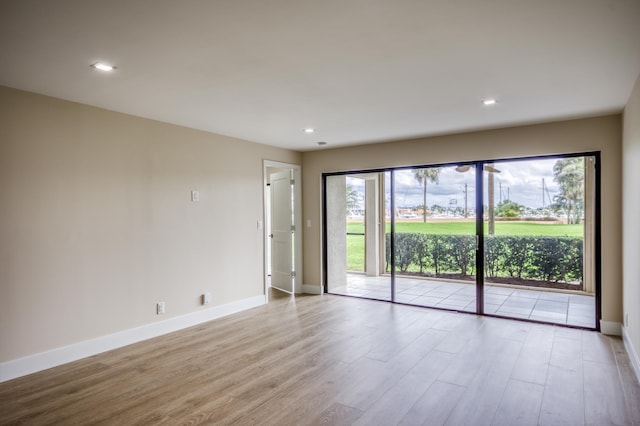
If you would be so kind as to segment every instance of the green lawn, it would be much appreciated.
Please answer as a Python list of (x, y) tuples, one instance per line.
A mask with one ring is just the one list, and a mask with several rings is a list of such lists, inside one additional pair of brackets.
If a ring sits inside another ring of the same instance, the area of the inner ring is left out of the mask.
[[(544, 224), (524, 222), (495, 222), (495, 235), (552, 236), (560, 236), (583, 237), (583, 225)], [(471, 222), (396, 222), (396, 233), (421, 233), (442, 235), (446, 234), (461, 235), (475, 235), (475, 223)], [(347, 235), (347, 269), (353, 271), (364, 271), (364, 236), (356, 235)], [(364, 233), (364, 224), (361, 222), (347, 222), (347, 233)], [(390, 224), (387, 224), (387, 232), (390, 232)], [(485, 235), (487, 232), (487, 223), (485, 223)]]
[[(583, 235), (583, 225), (544, 224), (524, 222), (495, 222), (495, 235), (518, 235), (541, 236), (575, 236), (579, 237)], [(413, 233), (419, 233), (443, 235), (443, 234), (466, 235), (475, 234), (475, 223), (471, 222), (396, 222), (396, 232)], [(347, 232), (352, 233), (364, 233), (364, 224), (361, 222), (347, 222)], [(387, 224), (387, 232), (390, 232), (390, 224)], [(485, 234), (489, 224), (485, 223)]]
[(365, 263), (364, 254), (364, 236), (359, 236), (347, 235), (346, 247), (347, 253), (347, 269), (351, 271), (359, 271), (364, 272), (364, 261)]

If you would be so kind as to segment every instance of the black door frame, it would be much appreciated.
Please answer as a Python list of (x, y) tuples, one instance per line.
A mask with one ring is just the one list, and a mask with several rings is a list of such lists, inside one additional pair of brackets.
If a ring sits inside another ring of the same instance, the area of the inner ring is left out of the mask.
[[(601, 308), (601, 188), (600, 151), (543, 155), (489, 159), (472, 161), (439, 163), (406, 166), (322, 173), (322, 278), (324, 293), (328, 293), (327, 230), (327, 196), (326, 181), (327, 177), (334, 176), (368, 173), (383, 173), (390, 172), (390, 208), (393, 213), (395, 204), (394, 171), (400, 170), (457, 166), (473, 166), (475, 173), (475, 191), (476, 225), (475, 229), (477, 242), (476, 255), (476, 312), (459, 311), (459, 312), (538, 323), (558, 325), (571, 328), (590, 329), (600, 331)], [(595, 309), (594, 316), (595, 323), (592, 328), (533, 320), (529, 319), (514, 318), (484, 313), (484, 215), (477, 212), (483, 212), (484, 194), (484, 166), (491, 163), (509, 161), (523, 161), (541, 159), (559, 159), (576, 157), (593, 157), (595, 161), (595, 195), (594, 251), (595, 269)], [(390, 260), (391, 271), (390, 276), (391, 303), (406, 304), (395, 300), (395, 283), (396, 277), (395, 256), (391, 255)], [(391, 213), (390, 222), (390, 251), (394, 254), (395, 217)], [(430, 307), (433, 309), (450, 310), (436, 307)]]

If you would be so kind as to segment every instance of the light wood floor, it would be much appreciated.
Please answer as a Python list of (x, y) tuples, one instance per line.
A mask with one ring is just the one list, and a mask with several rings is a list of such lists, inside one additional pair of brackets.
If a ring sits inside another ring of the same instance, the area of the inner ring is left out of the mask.
[(326, 296), (274, 297), (268, 305), (32, 375), (0, 384), (0, 424), (42, 425), (134, 424), (343, 425), (447, 424), (454, 425), (577, 425), (640, 424), (640, 389), (620, 340), (593, 332), (412, 307), (346, 297)]

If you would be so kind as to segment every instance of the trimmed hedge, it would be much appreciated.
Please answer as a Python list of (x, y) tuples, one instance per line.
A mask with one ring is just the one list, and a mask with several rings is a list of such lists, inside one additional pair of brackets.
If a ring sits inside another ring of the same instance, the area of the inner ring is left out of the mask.
[[(518, 236), (495, 236), (485, 236), (485, 277), (511, 277), (552, 282), (583, 282), (583, 239), (578, 237)], [(397, 233), (395, 239), (395, 260), (396, 270), (403, 272), (417, 272), (421, 274), (437, 276), (455, 274), (466, 276), (475, 274), (475, 236), (455, 235), (439, 235), (416, 233)], [(390, 234), (386, 234), (386, 270), (390, 270)]]

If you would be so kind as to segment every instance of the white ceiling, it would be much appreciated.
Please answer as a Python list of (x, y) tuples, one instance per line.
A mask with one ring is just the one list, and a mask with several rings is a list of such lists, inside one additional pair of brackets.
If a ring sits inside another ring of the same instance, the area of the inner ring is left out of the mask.
[[(587, 116), (622, 111), (640, 69), (640, 0), (117, 0), (1, 0), (0, 5), (0, 84), (131, 114), (267, 144), (299, 150), (318, 149), (317, 141), (326, 141), (332, 147)], [(107, 75), (88, 67), (98, 59), (118, 65), (116, 72)], [(492, 107), (481, 106), (482, 98), (495, 97), (499, 103)], [(304, 134), (305, 126), (318, 129), (314, 134)]]

